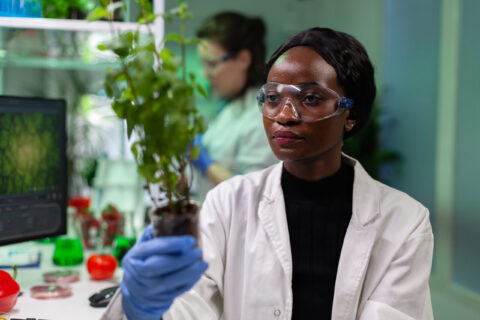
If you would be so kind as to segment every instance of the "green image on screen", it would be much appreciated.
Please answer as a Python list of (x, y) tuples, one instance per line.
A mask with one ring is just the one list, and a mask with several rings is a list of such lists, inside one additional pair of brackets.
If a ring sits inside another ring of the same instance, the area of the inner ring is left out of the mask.
[(61, 154), (59, 145), (60, 139), (59, 124), (59, 116), (54, 114), (0, 112), (0, 195), (27, 194), (31, 193), (56, 191), (59, 187), (61, 176), (60, 160)]

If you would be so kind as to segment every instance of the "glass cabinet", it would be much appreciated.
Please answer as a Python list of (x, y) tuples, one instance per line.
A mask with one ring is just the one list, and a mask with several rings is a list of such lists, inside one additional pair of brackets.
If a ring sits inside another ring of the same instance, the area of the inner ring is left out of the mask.
[[(112, 25), (106, 21), (89, 22), (85, 20), (9, 17), (0, 17), (0, 94), (5, 95), (67, 99), (67, 124), (69, 167), (70, 194), (79, 194), (85, 183), (85, 164), (89, 159), (105, 156), (109, 158), (125, 158), (128, 150), (123, 125), (112, 112), (109, 100), (104, 93), (103, 84), (106, 68), (117, 66), (112, 53), (98, 50), (97, 45), (110, 39)], [(122, 31), (139, 29), (143, 36), (148, 36), (148, 28), (133, 22), (113, 22), (114, 29)], [(157, 19), (151, 28), (157, 42), (162, 39), (164, 27), (162, 19)], [(154, 13), (161, 13), (164, 9), (164, 0), (153, 0)], [(132, 17), (130, 5), (134, 0), (126, 0), (127, 17)]]

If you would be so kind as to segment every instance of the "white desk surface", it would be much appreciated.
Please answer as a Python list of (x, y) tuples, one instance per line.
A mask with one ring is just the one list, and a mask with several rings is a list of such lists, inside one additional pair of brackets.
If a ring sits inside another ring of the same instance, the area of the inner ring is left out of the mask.
[[(54, 246), (53, 244), (43, 244), (32, 242), (14, 245), (21, 247), (30, 246), (34, 246), (40, 249), (42, 253), (40, 268), (19, 268), (16, 281), (20, 284), (20, 291), (24, 293), (19, 297), (15, 306), (9, 313), (10, 318), (30, 318), (52, 320), (98, 320), (106, 308), (95, 308), (90, 306), (88, 299), (92, 294), (105, 288), (119, 284), (123, 270), (118, 267), (112, 279), (101, 281), (91, 280), (86, 268), (86, 261), (92, 252), (84, 252), (84, 262), (80, 265), (69, 267), (62, 267), (54, 265), (52, 261)], [(43, 273), (51, 271), (62, 270), (68, 269), (79, 271), (80, 277), (80, 281), (69, 284), (72, 290), (72, 296), (65, 298), (46, 300), (42, 300), (31, 298), (30, 293), (30, 288), (36, 285), (40, 285), (45, 284), (43, 280)]]

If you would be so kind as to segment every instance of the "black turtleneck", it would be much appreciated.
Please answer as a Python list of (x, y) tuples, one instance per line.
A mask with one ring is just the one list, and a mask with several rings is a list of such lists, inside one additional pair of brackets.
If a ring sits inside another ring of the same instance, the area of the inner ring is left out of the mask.
[(317, 181), (306, 181), (291, 175), (284, 167), (282, 172), (281, 183), (284, 195), (292, 255), (293, 265), (293, 277), (292, 281), (293, 299), (293, 309), (292, 320), (299, 319), (331, 319), (335, 282), (340, 255), (345, 235), (352, 213), (352, 200), (354, 172), (352, 167), (342, 162), (341, 168), (333, 175)]

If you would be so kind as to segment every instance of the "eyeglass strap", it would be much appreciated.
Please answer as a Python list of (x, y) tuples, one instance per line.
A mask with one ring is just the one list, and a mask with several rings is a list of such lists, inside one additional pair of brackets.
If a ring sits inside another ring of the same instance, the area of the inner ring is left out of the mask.
[(339, 104), (342, 108), (346, 109), (350, 109), (353, 105), (354, 104), (354, 100), (350, 98), (344, 97), (343, 96), (340, 100)]

